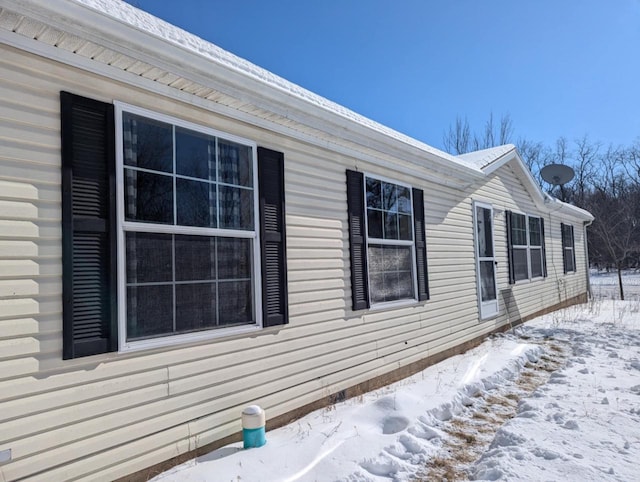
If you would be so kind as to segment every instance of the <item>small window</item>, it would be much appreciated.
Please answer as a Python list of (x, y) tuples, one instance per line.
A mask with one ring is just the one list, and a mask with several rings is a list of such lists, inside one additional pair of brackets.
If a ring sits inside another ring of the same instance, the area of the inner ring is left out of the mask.
[(415, 283), (413, 253), (414, 247), (411, 190), (405, 186), (366, 176), (365, 187), (366, 191), (367, 227), (367, 251), (369, 271), (369, 283), (370, 297), (372, 304), (409, 299), (415, 299)]
[(546, 268), (544, 230), (544, 220), (538, 217), (507, 211), (507, 227), (509, 258), (509, 266), (510, 284), (519, 281), (546, 277)]
[(564, 273), (571, 273), (576, 271), (575, 251), (574, 240), (574, 231), (572, 225), (561, 223), (562, 240)]

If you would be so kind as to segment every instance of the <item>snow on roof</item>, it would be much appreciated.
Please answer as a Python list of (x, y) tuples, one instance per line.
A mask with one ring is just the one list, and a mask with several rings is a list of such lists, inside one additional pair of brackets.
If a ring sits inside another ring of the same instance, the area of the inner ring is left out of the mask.
[(151, 35), (188, 50), (206, 59), (253, 78), (275, 89), (283, 91), (316, 107), (332, 113), (364, 127), (371, 129), (406, 144), (474, 171), (478, 170), (475, 165), (424, 143), (363, 116), (347, 108), (314, 93), (227, 51), (203, 39), (120, 0), (70, 0)]
[(500, 158), (504, 155), (516, 149), (516, 148), (512, 143), (499, 146), (459, 155), (458, 157), (466, 162), (471, 164), (479, 169), (483, 169), (496, 160)]

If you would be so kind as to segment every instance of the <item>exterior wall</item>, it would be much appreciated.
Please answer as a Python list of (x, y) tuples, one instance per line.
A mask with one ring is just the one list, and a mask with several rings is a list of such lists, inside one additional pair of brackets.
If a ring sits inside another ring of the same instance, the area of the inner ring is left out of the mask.
[[(505, 208), (536, 214), (533, 202), (508, 167), (465, 192), (425, 182), (380, 167), (188, 105), (3, 46), (0, 50), (0, 134), (2, 145), (0, 163), (0, 450), (11, 449), (13, 462), (0, 466), (0, 479), (11, 480), (28, 477), (44, 480), (85, 479), (110, 481), (239, 432), (241, 408), (259, 402), (271, 419), (336, 392), (439, 353), (489, 332), (514, 318), (505, 314), (503, 295), (499, 318), (480, 323), (478, 317), (471, 200), (490, 202), (496, 209), (495, 238), (499, 264), (499, 290), (508, 289), (504, 217)], [(62, 298), (59, 92), (64, 90), (105, 101), (119, 100), (247, 138), (285, 153), (287, 244), (290, 316), (289, 326), (266, 329), (254, 335), (222, 338), (190, 345), (62, 360)], [(345, 170), (354, 168), (424, 188), (431, 301), (391, 309), (351, 312)], [(559, 218), (546, 213), (548, 279), (516, 284), (511, 291), (521, 317), (586, 291), (582, 227), (574, 220), (578, 273), (563, 276)]]

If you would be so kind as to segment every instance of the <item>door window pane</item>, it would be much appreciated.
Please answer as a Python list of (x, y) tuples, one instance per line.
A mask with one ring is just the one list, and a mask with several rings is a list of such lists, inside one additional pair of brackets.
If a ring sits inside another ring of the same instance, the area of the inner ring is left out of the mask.
[(478, 250), (478, 255), (481, 257), (493, 257), (492, 221), (491, 216), (491, 210), (477, 206), (476, 209), (476, 223)]
[(496, 300), (495, 280), (494, 263), (493, 261), (480, 261), (480, 273), (481, 295), (482, 302)]

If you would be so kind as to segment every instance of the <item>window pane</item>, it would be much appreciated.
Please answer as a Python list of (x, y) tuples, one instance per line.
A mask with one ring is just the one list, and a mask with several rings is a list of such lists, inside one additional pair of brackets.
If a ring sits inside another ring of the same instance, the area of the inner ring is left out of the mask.
[(220, 228), (238, 229), (245, 230), (253, 230), (253, 192), (252, 190), (223, 186), (219, 186), (220, 220)]
[(216, 326), (216, 283), (198, 283), (192, 284), (176, 285), (176, 332), (185, 332), (212, 328)]
[(408, 271), (408, 273), (399, 273), (398, 277), (397, 286), (397, 293), (398, 299), (410, 299), (414, 298), (413, 285), (413, 279), (411, 275), (411, 271)]
[(382, 208), (385, 210), (397, 212), (397, 194), (396, 185), (390, 183), (382, 182), (382, 200), (383, 204)]
[(569, 248), (565, 248), (564, 251), (564, 257), (565, 271), (570, 272), (576, 271), (575, 270), (575, 269), (573, 257), (573, 249)]
[(166, 172), (173, 173), (173, 143), (172, 126), (161, 122), (127, 113), (123, 113), (123, 152), (125, 165)]
[(366, 193), (367, 207), (378, 209), (382, 209), (381, 181), (375, 179), (367, 178), (366, 181)]
[(522, 249), (514, 248), (513, 251), (514, 267), (515, 281), (519, 280), (528, 279), (528, 268), (527, 249)]
[(223, 325), (241, 323), (253, 323), (252, 293), (250, 281), (229, 281), (218, 283), (219, 295), (219, 324)]
[(216, 209), (216, 185), (206, 182), (202, 182), (183, 179), (176, 179), (177, 202), (177, 224), (180, 225), (206, 227), (216, 227), (217, 214)]
[(376, 274), (371, 274), (369, 279), (371, 302), (374, 303), (384, 302), (386, 298), (385, 299), (384, 282), (384, 273), (378, 273)]
[(225, 183), (242, 186), (253, 187), (253, 174), (252, 167), (253, 163), (252, 150), (250, 147), (219, 139), (218, 141), (219, 159), (219, 181)]
[(541, 241), (541, 225), (540, 218), (533, 217), (529, 217), (529, 228), (530, 246), (541, 246), (542, 242)]
[(153, 282), (172, 281), (172, 235), (168, 234), (126, 232), (125, 234), (126, 238), (126, 257), (127, 283), (142, 283)]
[(217, 238), (218, 268), (218, 279), (244, 279), (251, 278), (252, 266), (252, 262), (251, 247), (252, 241), (248, 239), (228, 238)]
[(512, 216), (511, 228), (512, 236), (512, 245), (527, 245), (526, 226), (526, 216), (521, 214), (517, 214), (513, 213)]
[(412, 219), (411, 215), (400, 214), (398, 215), (399, 233), (399, 239), (404, 240), (413, 240), (412, 229)]
[(384, 239), (398, 239), (399, 234), (398, 231), (398, 214), (389, 212), (384, 212)]
[(496, 299), (495, 281), (494, 268), (494, 261), (481, 261), (480, 264), (481, 301), (491, 301)]
[(531, 262), (531, 272), (532, 278), (541, 277), (543, 276), (542, 250), (541, 248), (540, 248), (530, 248)]
[(414, 299), (413, 268), (411, 246), (404, 247), (381, 245), (369, 245), (368, 254), (370, 277), (370, 294), (372, 302), (392, 301), (402, 299)]
[(125, 168), (125, 204), (126, 220), (158, 223), (165, 224), (173, 224), (173, 182), (171, 176), (159, 175)]
[(368, 236), (372, 238), (383, 238), (382, 215), (382, 211), (371, 209), (367, 209), (368, 221)]
[(127, 340), (163, 335), (173, 333), (173, 285), (154, 285), (152, 286), (127, 286)]
[(176, 174), (216, 181), (215, 147), (215, 138), (207, 135), (182, 128), (176, 126)]
[(215, 238), (202, 236), (195, 236), (175, 235), (175, 277), (176, 281), (185, 281), (212, 280), (216, 279), (215, 273), (216, 271)]
[(397, 202), (398, 212), (403, 213), (411, 214), (412, 211), (410, 190), (406, 187), (401, 186), (397, 186)]
[(478, 251), (479, 257), (493, 257), (492, 227), (491, 210), (477, 206), (476, 209), (476, 219), (477, 227), (476, 225), (478, 245)]

